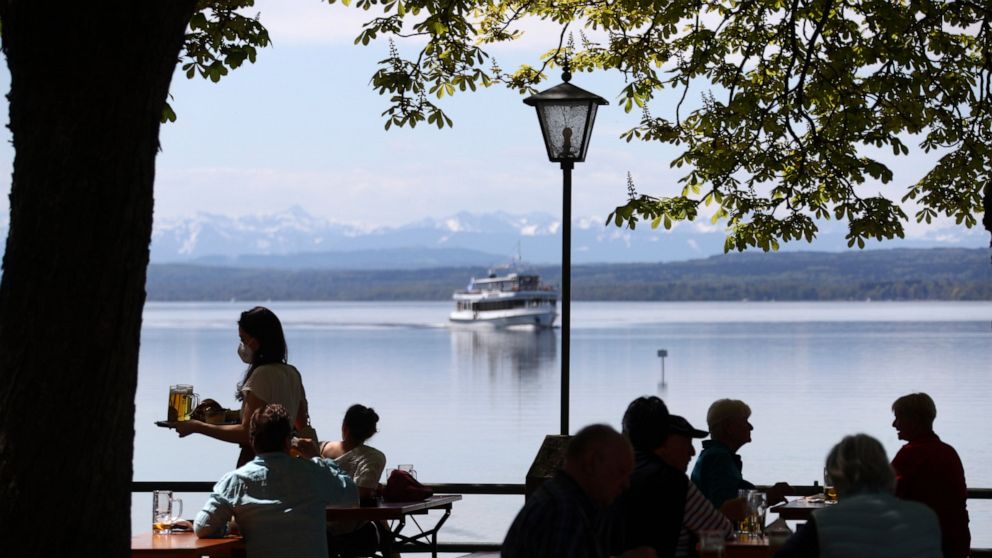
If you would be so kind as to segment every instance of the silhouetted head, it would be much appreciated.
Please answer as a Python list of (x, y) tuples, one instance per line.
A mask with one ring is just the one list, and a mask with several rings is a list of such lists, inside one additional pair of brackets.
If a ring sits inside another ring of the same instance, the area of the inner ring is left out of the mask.
[(654, 452), (659, 458), (672, 467), (684, 473), (688, 470), (688, 464), (696, 453), (692, 442), (693, 438), (705, 438), (709, 433), (695, 428), (683, 417), (676, 415), (670, 415), (668, 423), (668, 432), (662, 444)]
[(291, 421), (284, 407), (279, 404), (270, 404), (256, 409), (250, 420), (249, 434), (251, 446), (256, 454), (275, 452), (288, 452), (290, 447)]
[(751, 408), (743, 401), (731, 399), (721, 399), (714, 402), (709, 408), (706, 419), (711, 438), (727, 446), (735, 451), (745, 444), (751, 442), (751, 433), (753, 427), (748, 420), (751, 414)]
[(353, 441), (359, 444), (363, 443), (377, 432), (377, 424), (380, 418), (373, 409), (359, 404), (354, 404), (346, 411), (342, 425), (342, 438), (347, 441)]
[(282, 326), (277, 316), (270, 310), (264, 307), (255, 307), (242, 313), (238, 322), (239, 329), (249, 338), (244, 341), (250, 341), (254, 356), (251, 364), (256, 365), (281, 362), (285, 363), (287, 359), (287, 348)]
[(892, 405), (892, 410), (895, 416), (892, 426), (896, 429), (899, 439), (911, 441), (933, 432), (933, 424), (937, 413), (935, 404), (931, 397), (925, 393), (915, 393), (899, 397)]
[(669, 412), (665, 403), (656, 396), (642, 396), (631, 402), (625, 412), (622, 421), (623, 432), (635, 450), (646, 452), (652, 452), (664, 442), (667, 432), (669, 417)]
[(893, 492), (895, 485), (895, 476), (883, 447), (877, 439), (865, 434), (857, 434), (844, 438), (832, 448), (826, 460), (827, 472), (840, 495), (849, 495), (864, 492)]
[(610, 426), (599, 424), (584, 427), (570, 440), (565, 455), (564, 472), (576, 482), (589, 497), (601, 507), (606, 508), (629, 486), (629, 481), (634, 465), (633, 452), (630, 443)]

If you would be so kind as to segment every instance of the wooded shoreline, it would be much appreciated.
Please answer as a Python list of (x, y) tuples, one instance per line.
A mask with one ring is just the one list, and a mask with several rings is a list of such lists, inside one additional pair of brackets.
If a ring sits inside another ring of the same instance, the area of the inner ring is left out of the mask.
[[(992, 300), (992, 266), (987, 249), (900, 249), (835, 253), (809, 252), (731, 254), (684, 262), (664, 263), (580, 265), (572, 267), (573, 300), (660, 301), (821, 300)], [(465, 287), (471, 277), (485, 276), (487, 269), (476, 267), (451, 267), (409, 270), (293, 270), (243, 269), (176, 264), (154, 264), (149, 267), (147, 290), (149, 301), (306, 300), (449, 300), (453, 291)], [(533, 266), (546, 282), (554, 284), (560, 282), (560, 266)]]

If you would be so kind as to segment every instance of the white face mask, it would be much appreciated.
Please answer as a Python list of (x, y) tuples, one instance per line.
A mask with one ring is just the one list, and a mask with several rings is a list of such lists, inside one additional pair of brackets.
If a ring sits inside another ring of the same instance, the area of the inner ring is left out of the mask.
[(237, 351), (238, 355), (243, 362), (247, 364), (251, 364), (253, 359), (254, 353), (252, 349), (241, 342), (238, 347)]

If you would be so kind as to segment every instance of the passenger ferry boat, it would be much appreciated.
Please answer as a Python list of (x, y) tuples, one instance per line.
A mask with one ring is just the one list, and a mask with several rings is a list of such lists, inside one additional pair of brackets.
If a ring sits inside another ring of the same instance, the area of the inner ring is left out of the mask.
[(491, 269), (487, 278), (472, 278), (466, 290), (458, 290), (452, 295), (457, 308), (448, 316), (451, 322), (463, 324), (484, 324), (494, 327), (527, 326), (538, 328), (552, 327), (557, 315), (556, 309), (559, 293), (555, 288), (541, 283), (539, 275), (516, 270), (512, 265), (501, 275)]

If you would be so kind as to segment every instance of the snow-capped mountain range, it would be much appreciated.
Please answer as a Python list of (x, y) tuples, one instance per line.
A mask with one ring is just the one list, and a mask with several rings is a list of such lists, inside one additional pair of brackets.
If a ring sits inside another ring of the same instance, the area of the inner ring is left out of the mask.
[[(384, 227), (362, 227), (335, 223), (315, 217), (298, 206), (278, 214), (234, 217), (202, 213), (182, 219), (156, 221), (153, 234), (152, 263), (179, 262), (244, 267), (311, 268), (396, 268), (494, 264), (514, 257), (519, 250), (524, 260), (534, 263), (558, 263), (561, 257), (560, 217), (542, 213), (512, 214), (503, 212), (479, 213), (462, 212), (445, 217), (424, 219), (404, 225)], [(678, 261), (704, 257), (721, 253), (725, 234), (712, 227), (691, 223), (679, 224), (670, 231), (652, 230), (646, 223), (634, 231), (604, 225), (604, 218), (583, 217), (573, 220), (573, 264)], [(956, 237), (880, 243), (877, 247), (980, 247), (988, 244), (979, 230), (956, 229)], [(813, 244), (799, 243), (783, 245), (784, 250), (846, 250), (845, 225), (830, 221), (821, 227), (821, 234)]]
[[(560, 217), (543, 213), (512, 214), (503, 212), (483, 213), (460, 212), (446, 217), (424, 219), (403, 225), (376, 227), (342, 224), (315, 217), (299, 206), (278, 213), (235, 217), (206, 213), (175, 219), (155, 219), (151, 252), (152, 263), (183, 263), (220, 266), (291, 269), (406, 269), (455, 266), (487, 266), (511, 260), (519, 253), (525, 261), (535, 264), (554, 264), (561, 261)], [(603, 217), (581, 217), (573, 220), (572, 260), (574, 264), (684, 261), (722, 253), (724, 232), (705, 223), (679, 223), (671, 231), (653, 230), (645, 223), (633, 231), (605, 225)], [(869, 244), (869, 248), (986, 247), (989, 240), (984, 230), (959, 228), (934, 230), (923, 238)], [(813, 244), (795, 242), (782, 245), (782, 250), (846, 251), (845, 224), (832, 221), (821, 224), (821, 232)], [(0, 217), (0, 233), (5, 239), (9, 220)]]

